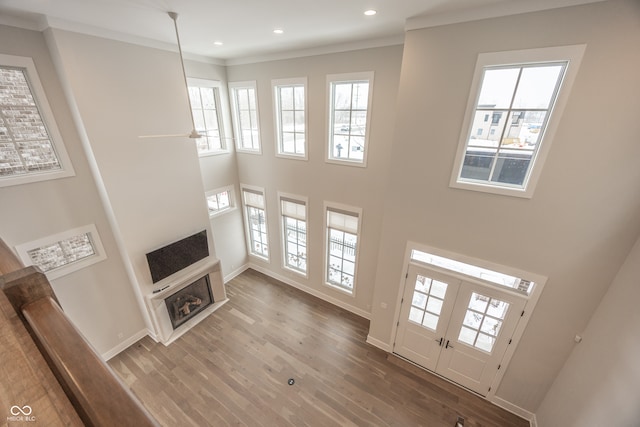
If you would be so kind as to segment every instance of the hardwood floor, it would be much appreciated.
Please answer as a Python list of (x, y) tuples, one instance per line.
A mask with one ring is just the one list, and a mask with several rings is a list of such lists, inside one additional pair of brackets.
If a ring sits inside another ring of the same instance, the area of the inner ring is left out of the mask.
[[(163, 426), (221, 426), (232, 425), (265, 426), (454, 426), (458, 416), (465, 417), (465, 426), (529, 426), (528, 422), (462, 389), (366, 343), (369, 321), (252, 270), (248, 270), (227, 284), (229, 302), (167, 347), (147, 337), (110, 360), (110, 364)], [(294, 385), (287, 383), (292, 377)]]

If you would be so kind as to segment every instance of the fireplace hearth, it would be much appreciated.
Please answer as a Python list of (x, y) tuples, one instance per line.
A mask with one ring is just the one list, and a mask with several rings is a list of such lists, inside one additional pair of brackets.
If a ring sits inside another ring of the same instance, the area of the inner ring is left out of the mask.
[(172, 326), (174, 330), (204, 309), (214, 303), (209, 276), (206, 275), (173, 294), (165, 299), (165, 303), (168, 311)]
[(205, 318), (218, 309), (228, 301), (223, 281), (219, 260), (207, 258), (155, 284), (161, 290), (149, 292), (146, 296), (146, 300), (152, 328), (151, 333), (153, 338), (165, 345), (169, 345)]

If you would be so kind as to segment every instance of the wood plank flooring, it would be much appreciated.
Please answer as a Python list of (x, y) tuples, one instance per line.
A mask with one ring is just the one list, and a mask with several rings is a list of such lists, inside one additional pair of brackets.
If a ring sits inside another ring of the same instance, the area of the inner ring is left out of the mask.
[[(145, 338), (110, 360), (110, 364), (163, 426), (410, 426), (453, 427), (458, 416), (465, 417), (465, 426), (529, 426), (528, 422), (462, 389), (366, 343), (369, 321), (252, 270), (248, 270), (227, 284), (227, 293), (230, 301), (168, 347)], [(287, 383), (292, 377), (294, 385)]]

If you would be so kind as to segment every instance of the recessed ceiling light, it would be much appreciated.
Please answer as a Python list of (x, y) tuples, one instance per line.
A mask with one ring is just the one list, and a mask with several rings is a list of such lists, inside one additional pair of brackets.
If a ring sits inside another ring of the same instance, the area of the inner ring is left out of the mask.
[(223, 42), (219, 41), (214, 41), (213, 45), (214, 44), (216, 46), (222, 46), (223, 44)]
[(372, 16), (377, 14), (377, 11), (372, 9), (368, 10), (367, 9), (364, 13), (364, 15), (368, 16)]
[(280, 28), (277, 28), (273, 30), (273, 33), (276, 34), (283, 34), (284, 32), (284, 30)]

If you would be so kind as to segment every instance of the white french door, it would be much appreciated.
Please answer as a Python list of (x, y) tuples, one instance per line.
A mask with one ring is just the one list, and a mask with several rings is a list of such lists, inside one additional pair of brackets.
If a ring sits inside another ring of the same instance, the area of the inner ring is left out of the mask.
[(410, 265), (402, 301), (400, 317), (396, 337), (394, 352), (428, 369), (435, 371), (440, 354), (460, 283), (460, 281), (438, 273), (424, 271), (418, 267)]
[(486, 395), (496, 374), (519, 319), (526, 301), (522, 298), (509, 292), (468, 281), (410, 264), (404, 291), (394, 347), (394, 352), (418, 364), (482, 395)]

